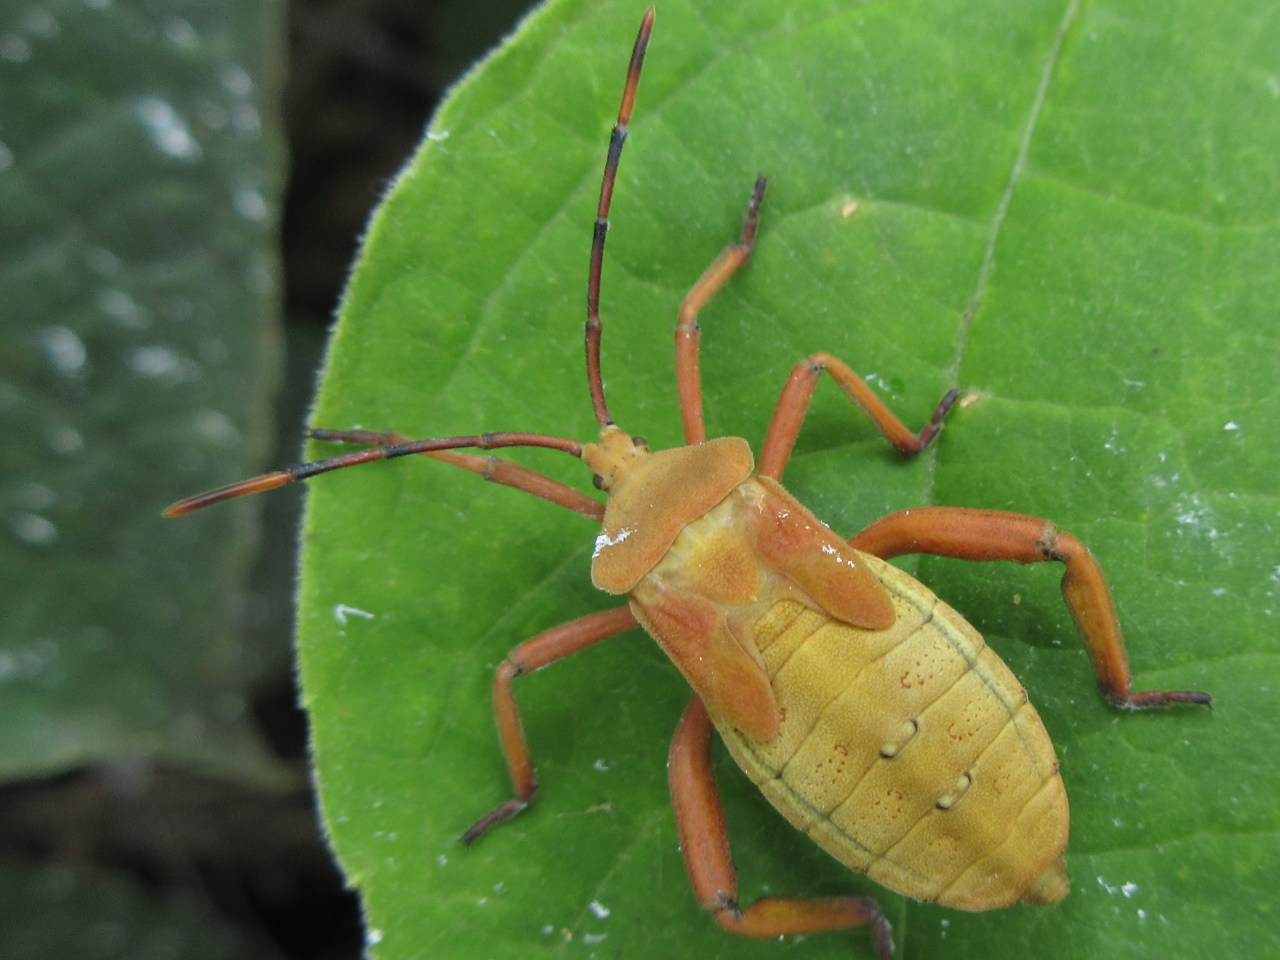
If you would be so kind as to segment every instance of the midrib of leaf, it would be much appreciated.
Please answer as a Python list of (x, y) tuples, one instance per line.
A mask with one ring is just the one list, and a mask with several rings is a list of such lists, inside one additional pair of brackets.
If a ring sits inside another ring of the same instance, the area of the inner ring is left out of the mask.
[[(1024, 126), (1018, 149), (998, 207), (989, 227), (987, 242), (973, 293), (961, 316), (957, 335), (955, 352), (948, 378), (949, 388), (959, 389), (959, 373), (974, 317), (981, 304), (991, 276), (995, 268), (995, 249), (1018, 182), (1023, 174), (1038, 120), (1067, 34), (1079, 11), (1080, 0), (1070, 0), (1057, 29), (1054, 39), (1041, 71), (1040, 80)], [(926, 471), (924, 503), (932, 503), (934, 483), (937, 465), (937, 445), (931, 448)]]
[(1071, 0), (1057, 31), (1054, 41), (1042, 70), (1039, 84), (1025, 124), (1018, 151), (999, 204), (989, 229), (988, 239), (974, 292), (962, 316), (952, 374), (952, 385), (956, 386), (959, 368), (972, 320), (979, 306), (995, 265), (995, 247), (1018, 181), (1023, 173), (1038, 119), (1067, 33), (1078, 12), (1080, 0)]

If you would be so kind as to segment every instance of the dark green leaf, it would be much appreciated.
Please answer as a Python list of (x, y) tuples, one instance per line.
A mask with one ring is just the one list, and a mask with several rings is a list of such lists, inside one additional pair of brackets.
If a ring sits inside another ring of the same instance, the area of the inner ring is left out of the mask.
[(3, 543), (0, 548), (4, 635), (0, 642), (0, 776), (28, 776), (109, 757), (147, 755), (261, 775), (272, 770), (246, 714), (243, 687), (254, 656), (241, 649), (236, 635), (253, 602), (240, 585), (252, 548), (254, 506), (179, 523), (159, 518), (166, 503), (257, 468), (269, 438), (265, 416), (276, 370), (274, 208), (280, 185), (279, 146), (271, 128), (279, 13), (276, 4), (234, 3), (210, 7), (155, 0), (57, 0), (5, 6), (0, 13), (0, 296), (4, 311), (0, 369), (0, 422), (4, 424)]

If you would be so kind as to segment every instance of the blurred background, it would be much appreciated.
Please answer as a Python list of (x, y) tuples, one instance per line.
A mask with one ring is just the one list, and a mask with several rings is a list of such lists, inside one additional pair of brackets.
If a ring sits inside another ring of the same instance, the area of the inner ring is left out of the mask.
[(523, 0), (302, 0), (208, 4), (178, 0), (6, 0), (0, 8), (0, 425), (6, 435), (0, 479), (5, 528), (0, 557), (0, 952), (3, 958), (357, 958), (363, 946), (358, 899), (344, 887), (317, 822), (306, 761), (307, 734), (292, 668), (292, 591), (300, 490), (291, 489), (181, 521), (161, 521), (157, 511), (177, 497), (298, 460), (303, 425), (329, 326), (368, 214), (417, 143), (441, 95), (470, 65), (509, 32), (529, 5)]

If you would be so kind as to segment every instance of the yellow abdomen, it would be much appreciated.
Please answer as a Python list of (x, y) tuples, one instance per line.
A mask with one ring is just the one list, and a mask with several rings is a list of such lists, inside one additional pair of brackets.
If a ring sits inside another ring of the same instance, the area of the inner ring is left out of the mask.
[(843, 863), (908, 896), (966, 910), (993, 909), (1016, 901), (1055, 902), (1067, 893), (1065, 875), (1056, 864), (1068, 840), (1067, 802), (1052, 744), (1018, 680), (960, 615), (904, 572), (871, 556), (864, 559), (889, 591), (899, 616), (894, 626), (884, 631), (859, 630), (787, 598), (779, 601), (757, 622), (753, 639), (764, 660), (781, 712), (780, 735), (768, 744), (752, 740), (731, 725), (716, 724), (733, 757), (785, 817)]
[[(1023, 687), (973, 627), (920, 583), (890, 564), (847, 547), (780, 487), (751, 476), (715, 507), (683, 527), (660, 560), (630, 590), (631, 609), (698, 691), (732, 756), (782, 814), (840, 861), (901, 894), (965, 910), (995, 909), (1016, 902), (1055, 904), (1069, 891), (1062, 855), (1068, 839), (1068, 806), (1053, 746)], [(858, 628), (815, 599), (811, 585), (837, 603), (847, 594), (839, 581), (848, 566), (862, 567), (863, 586), (887, 597), (882, 629)], [(794, 562), (782, 571), (765, 555), (793, 532), (839, 563), (823, 569)]]

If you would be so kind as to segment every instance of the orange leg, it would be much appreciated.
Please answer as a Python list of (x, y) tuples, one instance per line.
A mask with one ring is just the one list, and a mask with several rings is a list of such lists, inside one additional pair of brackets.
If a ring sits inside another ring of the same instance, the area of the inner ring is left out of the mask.
[(462, 837), (464, 844), (470, 844), (488, 829), (517, 815), (531, 803), (537, 793), (537, 781), (512, 686), (513, 679), (539, 669), (635, 626), (636, 621), (628, 606), (587, 615), (546, 631), (516, 647), (496, 671), (494, 683), (494, 706), (499, 734), (516, 795), (470, 827)]
[(897, 512), (874, 523), (849, 541), (855, 548), (884, 559), (915, 552), (975, 561), (1007, 560), (1023, 563), (1055, 561), (1065, 564), (1062, 588), (1064, 598), (1088, 651), (1103, 695), (1115, 705), (1132, 709), (1163, 706), (1175, 703), (1210, 704), (1210, 695), (1192, 691), (1131, 691), (1132, 682), (1121, 632), (1105, 576), (1087, 547), (1074, 536), (1059, 531), (1050, 521), (1015, 513), (948, 507), (928, 507)]
[(817, 353), (797, 363), (783, 389), (766, 435), (758, 472), (776, 480), (780, 479), (797, 437), (819, 377), (825, 369), (847, 396), (866, 414), (885, 437), (906, 457), (914, 456), (926, 448), (942, 428), (943, 420), (958, 397), (958, 391), (950, 390), (939, 403), (928, 425), (917, 435), (908, 430), (880, 400), (858, 374), (837, 358), (825, 353)]
[[(485, 456), (448, 450), (439, 450), (423, 453), (428, 457), (460, 467), (480, 475), (483, 479), (524, 491), (598, 521), (604, 518), (604, 505), (575, 489), (522, 466), (495, 456)], [(380, 433), (361, 430), (341, 431), (314, 429), (307, 432), (311, 438), (327, 442), (354, 443), (376, 446), (391, 446), (414, 441), (397, 433)]]
[(842, 897), (805, 899), (760, 898), (744, 911), (738, 906), (736, 877), (731, 858), (722, 806), (711, 768), (710, 741), (712, 725), (702, 702), (695, 694), (679, 723), (669, 754), (668, 772), (681, 847), (690, 882), (701, 908), (711, 911), (718, 925), (731, 932), (752, 937), (773, 937), (843, 929), (870, 923), (881, 960), (892, 960), (893, 950), (889, 925), (878, 905), (871, 897)]
[(759, 211), (767, 181), (762, 175), (757, 178), (744, 222), (740, 243), (726, 247), (690, 290), (680, 307), (675, 337), (677, 386), (686, 443), (690, 445), (705, 442), (706, 436), (703, 415), (699, 363), (700, 330), (696, 318), (702, 308), (751, 255), (759, 220)]

